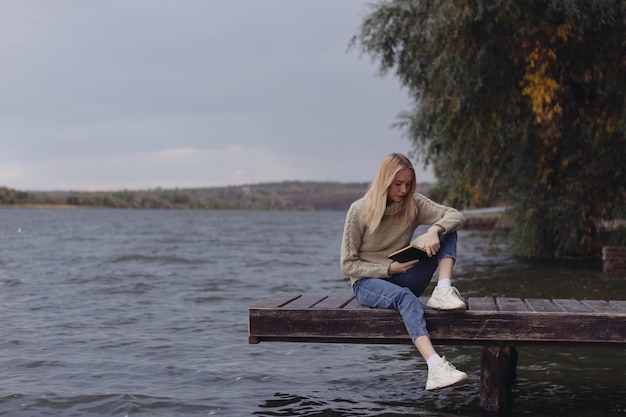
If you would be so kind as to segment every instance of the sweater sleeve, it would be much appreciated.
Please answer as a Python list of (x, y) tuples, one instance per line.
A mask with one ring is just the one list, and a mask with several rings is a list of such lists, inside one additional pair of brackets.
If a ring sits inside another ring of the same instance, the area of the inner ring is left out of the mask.
[(388, 270), (391, 260), (380, 262), (370, 262), (362, 260), (360, 256), (360, 250), (364, 233), (366, 233), (366, 228), (363, 223), (357, 206), (352, 205), (348, 211), (344, 228), (341, 248), (340, 265), (342, 274), (349, 277), (354, 278), (370, 277), (379, 278), (389, 278)]
[(415, 199), (418, 212), (418, 224), (438, 225), (444, 228), (444, 233), (454, 232), (462, 228), (465, 223), (465, 218), (458, 210), (434, 202), (421, 194), (415, 194)]

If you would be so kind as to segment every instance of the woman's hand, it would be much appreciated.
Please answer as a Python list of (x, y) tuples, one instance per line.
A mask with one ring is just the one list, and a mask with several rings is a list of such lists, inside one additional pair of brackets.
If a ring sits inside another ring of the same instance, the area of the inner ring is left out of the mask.
[(402, 263), (398, 263), (400, 262), (395, 261), (391, 263), (388, 269), (389, 275), (392, 275), (405, 272), (412, 268), (415, 264), (419, 262), (418, 260), (412, 260)]
[(440, 225), (435, 225), (430, 227), (427, 232), (423, 243), (427, 253), (430, 257), (434, 256), (440, 248), (440, 243), (439, 234), (444, 232), (444, 229)]

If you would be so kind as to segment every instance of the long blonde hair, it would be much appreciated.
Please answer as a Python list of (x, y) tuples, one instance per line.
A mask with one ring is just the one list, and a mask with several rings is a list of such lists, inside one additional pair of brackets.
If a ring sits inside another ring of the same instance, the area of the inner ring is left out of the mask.
[(408, 158), (402, 154), (397, 153), (393, 153), (386, 156), (381, 163), (375, 176), (365, 196), (365, 204), (364, 221), (372, 234), (379, 226), (387, 206), (388, 190), (397, 174), (404, 169), (410, 169), (413, 177), (409, 191), (401, 206), (397, 216), (397, 220), (402, 223), (409, 223), (414, 217), (416, 213), (416, 208), (413, 196), (416, 189), (416, 178), (415, 171), (412, 164)]

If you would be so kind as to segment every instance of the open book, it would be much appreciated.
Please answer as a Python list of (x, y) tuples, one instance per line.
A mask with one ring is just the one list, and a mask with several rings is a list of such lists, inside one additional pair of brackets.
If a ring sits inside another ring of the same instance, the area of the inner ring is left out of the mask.
[(423, 246), (423, 242), (425, 234), (422, 234), (415, 239), (407, 246), (395, 252), (391, 253), (388, 257), (397, 262), (402, 263), (407, 262), (411, 260), (423, 260), (429, 258), (424, 247)]

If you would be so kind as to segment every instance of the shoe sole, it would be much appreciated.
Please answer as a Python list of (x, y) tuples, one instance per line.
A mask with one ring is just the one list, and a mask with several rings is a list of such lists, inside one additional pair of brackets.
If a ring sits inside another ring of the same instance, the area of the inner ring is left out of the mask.
[(426, 303), (426, 307), (427, 307), (438, 310), (445, 311), (465, 311), (467, 310), (467, 306), (460, 307), (456, 308), (446, 308), (434, 307), (427, 304)]
[(469, 382), (469, 378), (465, 378), (452, 384), (439, 387), (429, 388), (424, 388), (428, 391), (432, 391), (441, 389), (445, 388), (449, 388), (456, 387), (467, 384)]

